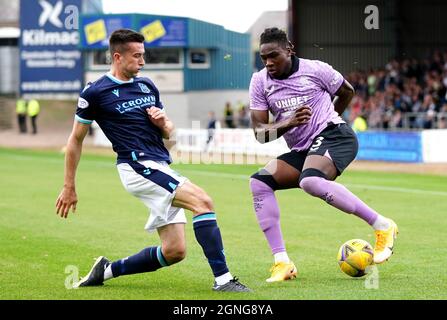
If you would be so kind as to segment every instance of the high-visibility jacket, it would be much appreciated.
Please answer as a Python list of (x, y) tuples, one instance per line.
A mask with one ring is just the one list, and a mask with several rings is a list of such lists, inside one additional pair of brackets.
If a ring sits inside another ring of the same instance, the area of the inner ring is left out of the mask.
[(368, 126), (366, 121), (363, 117), (359, 116), (354, 120), (354, 121), (352, 125), (352, 129), (356, 132), (360, 132), (365, 131), (368, 129)]
[(28, 115), (31, 117), (38, 115), (40, 111), (40, 106), (38, 101), (34, 99), (33, 99), (29, 101), (28, 106)]
[(16, 113), (19, 114), (25, 114), (27, 113), (26, 102), (24, 99), (18, 99), (16, 103)]

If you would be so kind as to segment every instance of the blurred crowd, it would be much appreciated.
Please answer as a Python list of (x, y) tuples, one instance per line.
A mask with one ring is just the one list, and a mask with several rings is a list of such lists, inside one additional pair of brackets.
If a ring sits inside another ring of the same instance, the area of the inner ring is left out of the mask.
[[(354, 87), (356, 94), (342, 117), (357, 130), (375, 129), (394, 130), (405, 129), (426, 129), (447, 128), (447, 52), (436, 51), (427, 58), (422, 60), (413, 59), (391, 60), (382, 68), (365, 71), (354, 71), (344, 76)], [(250, 128), (250, 118), (248, 105), (239, 101), (233, 106), (230, 102), (226, 103), (222, 117), (223, 127), (230, 128)]]
[(447, 52), (435, 51), (431, 56), (423, 60), (410, 59), (392, 60), (382, 69), (372, 69), (367, 72), (357, 71), (349, 73), (345, 78), (355, 87), (356, 95), (352, 101), (350, 107), (343, 116), (351, 124), (360, 117), (364, 119), (369, 129), (424, 129), (447, 128), (447, 99), (446, 95), (447, 81)]

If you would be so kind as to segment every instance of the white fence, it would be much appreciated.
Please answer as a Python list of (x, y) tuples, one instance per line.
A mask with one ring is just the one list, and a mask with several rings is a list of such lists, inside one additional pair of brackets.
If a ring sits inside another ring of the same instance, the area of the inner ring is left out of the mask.
[[(398, 162), (447, 163), (447, 129), (434, 129), (421, 131), (399, 132), (380, 131), (374, 132), (362, 132), (358, 133), (360, 144), (358, 158), (365, 160), (376, 160)], [(213, 138), (208, 142), (209, 136), (208, 129), (177, 129), (175, 139), (175, 151), (177, 155), (193, 154), (206, 154), (211, 153), (233, 155), (241, 155), (265, 157), (275, 157), (290, 150), (283, 138), (264, 144), (259, 143), (255, 138), (252, 129), (217, 129), (214, 133)], [(98, 126), (95, 130), (94, 144), (98, 146), (112, 146), (104, 135)], [(406, 159), (406, 154), (412, 154), (411, 158)]]

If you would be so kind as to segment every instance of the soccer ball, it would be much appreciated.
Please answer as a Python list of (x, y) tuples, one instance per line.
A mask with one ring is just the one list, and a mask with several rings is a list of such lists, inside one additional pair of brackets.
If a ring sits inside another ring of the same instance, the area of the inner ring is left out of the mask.
[(367, 267), (373, 264), (373, 255), (374, 255), (372, 246), (364, 240), (360, 239), (352, 239), (345, 242), (340, 248), (338, 252), (337, 259), (339, 265), (341, 270), (346, 274), (352, 277), (361, 277), (367, 274)]

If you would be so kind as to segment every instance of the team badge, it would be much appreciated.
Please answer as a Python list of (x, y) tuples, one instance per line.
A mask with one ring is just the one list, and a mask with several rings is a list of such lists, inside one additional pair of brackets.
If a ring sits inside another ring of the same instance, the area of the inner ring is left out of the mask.
[(140, 88), (143, 93), (151, 93), (150, 89), (143, 83), (138, 83), (138, 84)]

